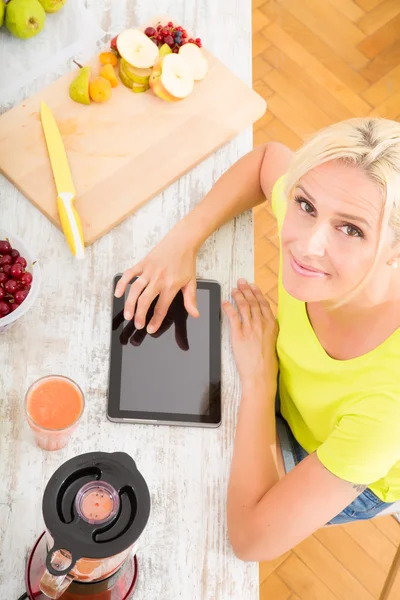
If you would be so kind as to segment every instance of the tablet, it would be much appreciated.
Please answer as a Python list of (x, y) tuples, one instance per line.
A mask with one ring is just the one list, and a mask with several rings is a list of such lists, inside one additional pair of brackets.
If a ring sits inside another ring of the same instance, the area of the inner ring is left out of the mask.
[[(176, 296), (158, 332), (153, 335), (146, 334), (146, 329), (136, 330), (133, 321), (125, 321), (123, 315), (124, 306), (130, 287), (122, 298), (113, 298), (111, 346), (107, 415), (110, 421), (172, 425), (215, 427), (221, 424), (221, 294), (219, 282), (198, 279), (196, 295), (200, 315), (197, 319), (190, 317), (185, 309), (181, 290)], [(152, 317), (157, 298), (150, 307), (147, 315), (146, 326)], [(114, 289), (121, 276), (117, 275), (114, 280)]]

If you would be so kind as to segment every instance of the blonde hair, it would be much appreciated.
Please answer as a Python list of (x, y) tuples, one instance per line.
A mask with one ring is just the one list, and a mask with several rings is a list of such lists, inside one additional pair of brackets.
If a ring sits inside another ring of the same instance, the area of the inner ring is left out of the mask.
[(377, 263), (385, 241), (385, 235), (391, 227), (394, 232), (396, 241), (400, 240), (400, 123), (386, 119), (366, 117), (364, 118), (354, 118), (339, 122), (320, 130), (296, 152), (285, 179), (285, 194), (287, 199), (292, 197), (295, 188), (299, 180), (312, 169), (329, 161), (337, 160), (344, 164), (360, 168), (374, 181), (381, 191), (383, 202), (383, 208), (378, 235), (378, 243), (374, 261), (369, 272), (350, 294), (352, 298), (367, 281), (372, 273)]

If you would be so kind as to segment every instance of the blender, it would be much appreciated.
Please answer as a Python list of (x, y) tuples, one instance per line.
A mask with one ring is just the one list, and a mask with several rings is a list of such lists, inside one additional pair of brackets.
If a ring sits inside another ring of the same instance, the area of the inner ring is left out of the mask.
[(150, 513), (150, 494), (146, 483), (129, 454), (121, 453), (92, 452), (75, 457), (63, 464), (53, 475), (47, 484), (43, 498), (42, 508), (46, 529), (37, 541), (28, 559), (26, 570), (26, 597), (30, 600), (60, 599), (65, 600), (127, 600), (132, 597), (138, 576), (138, 566), (136, 554), (137, 542), (147, 523)]

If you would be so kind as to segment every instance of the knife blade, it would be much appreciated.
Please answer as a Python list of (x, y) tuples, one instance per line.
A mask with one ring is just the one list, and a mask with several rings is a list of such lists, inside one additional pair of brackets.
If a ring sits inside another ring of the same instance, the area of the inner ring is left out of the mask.
[(76, 196), (76, 192), (71, 173), (63, 141), (56, 121), (51, 110), (46, 103), (42, 102), (40, 111), (42, 124), (49, 156), (58, 196), (57, 201), (58, 210), (65, 237), (74, 256), (79, 259), (84, 258), (84, 243), (81, 223), (80, 218), (74, 206), (74, 201)]

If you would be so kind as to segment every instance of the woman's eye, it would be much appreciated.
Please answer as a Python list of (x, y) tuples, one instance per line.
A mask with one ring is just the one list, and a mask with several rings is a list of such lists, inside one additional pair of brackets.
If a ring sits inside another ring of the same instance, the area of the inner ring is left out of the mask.
[(306, 201), (301, 201), (300, 206), (303, 211), (309, 213), (313, 212), (313, 206)]
[(299, 206), (302, 211), (309, 214), (314, 212), (314, 208), (312, 204), (303, 198), (301, 197), (296, 197), (295, 200), (296, 202)]
[(352, 237), (363, 237), (363, 235), (361, 231), (357, 228), (351, 225), (344, 225), (344, 226), (340, 228), (347, 236)]

